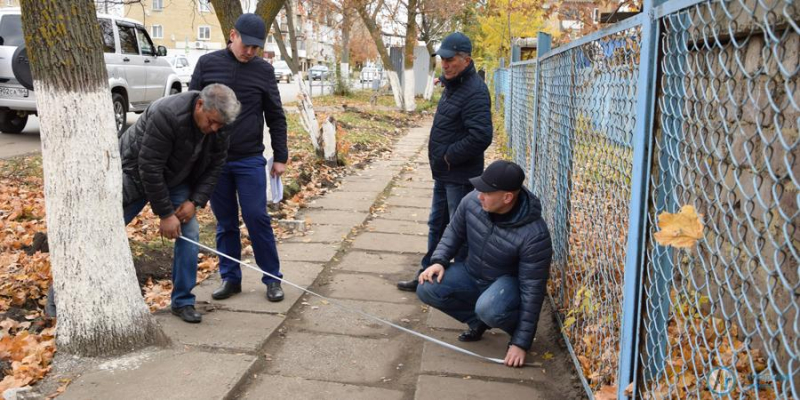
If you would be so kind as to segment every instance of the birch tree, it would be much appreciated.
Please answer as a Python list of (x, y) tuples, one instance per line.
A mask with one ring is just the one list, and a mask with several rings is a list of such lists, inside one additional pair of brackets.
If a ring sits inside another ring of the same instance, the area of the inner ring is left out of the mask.
[(137, 281), (123, 221), (121, 164), (111, 99), (104, 60), (101, 37), (94, 4), (91, 0), (21, 0), (22, 21), (34, 82), (41, 135), (50, 260), (58, 308), (57, 343), (60, 352), (91, 356), (121, 353), (143, 346), (166, 343), (167, 339), (152, 317), (143, 300)]

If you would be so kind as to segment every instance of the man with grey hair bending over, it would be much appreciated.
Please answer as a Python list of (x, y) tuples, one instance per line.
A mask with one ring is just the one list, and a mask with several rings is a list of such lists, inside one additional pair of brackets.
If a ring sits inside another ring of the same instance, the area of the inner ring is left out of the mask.
[(198, 252), (198, 246), (177, 238), (182, 235), (195, 241), (199, 241), (199, 226), (195, 216), (196, 209), (207, 205), (226, 160), (230, 135), (222, 128), (236, 119), (240, 111), (240, 104), (232, 90), (222, 84), (212, 84), (199, 91), (191, 91), (167, 97), (154, 102), (120, 138), (120, 148), (123, 172), (123, 201), (125, 224), (129, 223), (149, 202), (154, 213), (160, 217), (160, 233), (170, 239), (175, 239), (172, 273), (173, 288), (171, 309), (173, 314), (190, 323), (199, 323), (203, 317), (194, 309), (195, 297), (191, 292), (196, 283)]

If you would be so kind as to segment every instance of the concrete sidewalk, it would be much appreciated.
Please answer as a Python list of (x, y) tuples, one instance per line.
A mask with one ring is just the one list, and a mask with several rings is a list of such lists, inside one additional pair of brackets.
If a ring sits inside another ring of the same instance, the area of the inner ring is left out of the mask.
[[(191, 326), (164, 312), (156, 316), (174, 343), (170, 349), (149, 349), (102, 363), (73, 381), (61, 399), (229, 399), (233, 398), (254, 399), (447, 399), (480, 398), (572, 399), (584, 397), (567, 352), (557, 343), (561, 339), (547, 304), (539, 323), (539, 333), (527, 361), (537, 363), (535, 368), (513, 369), (464, 356), (343, 309), (284, 284), (286, 299), (280, 303), (268, 303), (259, 273), (244, 268), (243, 293), (223, 301), (212, 300), (210, 294), (219, 283), (218, 276), (204, 282), (194, 290), (204, 323)], [(492, 329), (481, 342), (463, 344), (455, 339), (464, 326), (446, 316), (421, 304), (414, 294), (396, 290), (395, 281), (413, 276), (427, 243), (427, 221), (432, 185), (425, 147), (431, 122), (412, 130), (395, 144), (392, 155), (345, 179), (339, 189), (313, 201), (299, 218), (307, 220), (309, 232), (278, 244), (284, 278), (342, 303), (490, 357), (504, 358), (508, 335)]]

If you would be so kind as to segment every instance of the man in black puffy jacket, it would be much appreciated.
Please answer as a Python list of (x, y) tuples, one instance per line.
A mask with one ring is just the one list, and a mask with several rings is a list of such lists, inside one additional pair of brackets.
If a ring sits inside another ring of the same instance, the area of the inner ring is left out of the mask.
[[(541, 205), (538, 199), (523, 186), (524, 172), (518, 165), (507, 161), (496, 161), (490, 165), (482, 175), (470, 180), (476, 189), (463, 199), (431, 258), (432, 265), (419, 275), (417, 295), (424, 302), (467, 324), (469, 328), (457, 338), (466, 342), (479, 340), (488, 328), (500, 328), (512, 336), (504, 363), (513, 367), (522, 366), (535, 335), (540, 312), (545, 297), (552, 254), (552, 246), (548, 228), (541, 215)], [(450, 266), (450, 261), (465, 243), (468, 247), (468, 257), (465, 262), (457, 261)]]
[[(491, 116), (491, 105), (489, 91), (482, 79), (477, 75), (474, 64), (470, 57), (472, 46), (468, 37), (461, 33), (457, 32), (446, 36), (436, 54), (441, 57), (444, 76), (440, 78), (445, 88), (436, 110), (428, 144), (428, 155), (434, 183), (432, 201), (428, 222), (429, 229), (427, 254), (422, 258), (419, 273), (430, 264), (430, 258), (460, 202), (473, 188), (468, 179), (482, 173), (484, 164), (484, 152), (491, 143), (493, 132)], [(419, 280), (415, 279), (397, 282), (398, 290), (415, 291)], [(462, 261), (466, 256), (466, 247), (456, 255), (456, 260)]]
[[(227, 48), (206, 54), (199, 59), (194, 71), (190, 85), (191, 89), (199, 89), (214, 83), (222, 83), (231, 87), (242, 105), (241, 115), (228, 129), (231, 133), (231, 142), (226, 162), (211, 200), (211, 208), (217, 220), (216, 249), (234, 259), (241, 259), (241, 247), (239, 207), (250, 237), (257, 265), (264, 271), (278, 278), (282, 278), (278, 253), (267, 207), (267, 161), (263, 155), (265, 148), (263, 143), (264, 123), (268, 125), (274, 159), (270, 173), (274, 176), (280, 176), (285, 170), (288, 157), (287, 140), (287, 126), (273, 67), (256, 53), (264, 46), (267, 33), (266, 25), (260, 17), (250, 12), (239, 17), (230, 33), (230, 41)], [(242, 273), (239, 264), (227, 258), (220, 258), (219, 269), (223, 281), (221, 286), (213, 292), (212, 297), (217, 300), (225, 299), (241, 292)], [(283, 301), (284, 295), (279, 280), (264, 274), (262, 281), (267, 287), (266, 298), (273, 302)]]
[[(149, 203), (154, 213), (160, 217), (160, 233), (173, 240), (182, 235), (195, 241), (199, 241), (199, 227), (195, 215), (196, 208), (205, 206), (212, 194), (219, 175), (224, 165), (229, 144), (229, 137), (221, 128), (236, 119), (240, 106), (233, 91), (224, 85), (209, 85), (201, 92), (191, 91), (160, 99), (149, 106), (133, 126), (126, 130), (120, 138), (120, 149), (123, 173), (123, 201), (125, 224), (129, 223)], [(180, 239), (175, 242), (172, 270), (173, 285), (171, 310), (186, 322), (197, 323), (203, 318), (194, 308), (195, 297), (191, 292), (196, 283), (198, 246)]]

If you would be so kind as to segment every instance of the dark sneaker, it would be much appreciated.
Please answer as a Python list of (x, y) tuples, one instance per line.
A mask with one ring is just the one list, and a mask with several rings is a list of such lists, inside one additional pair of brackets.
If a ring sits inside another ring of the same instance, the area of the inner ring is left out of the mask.
[(234, 294), (241, 293), (241, 284), (227, 281), (223, 281), (221, 286), (212, 293), (212, 299), (219, 300), (226, 299), (234, 295)]
[(200, 323), (202, 320), (202, 315), (196, 311), (193, 305), (190, 305), (178, 308), (171, 307), (171, 313), (179, 317), (184, 321), (190, 323)]
[(267, 291), (266, 295), (267, 299), (271, 302), (281, 302), (284, 298), (284, 293), (281, 287), (281, 283), (278, 281), (274, 282), (267, 283)]

